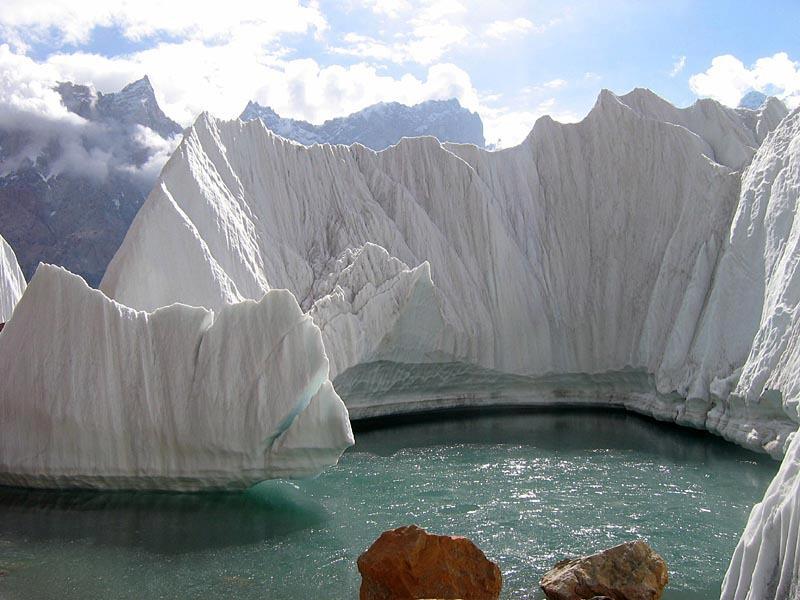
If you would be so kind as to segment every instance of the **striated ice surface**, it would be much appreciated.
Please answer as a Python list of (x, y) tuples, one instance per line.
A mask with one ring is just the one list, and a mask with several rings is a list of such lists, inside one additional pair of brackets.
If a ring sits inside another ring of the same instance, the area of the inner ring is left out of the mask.
[(754, 506), (743, 534), (734, 553), (722, 587), (721, 600), (794, 600), (800, 597), (800, 435), (795, 434), (779, 471), (767, 490), (763, 500)]
[(788, 112), (787, 108), (776, 98), (765, 99), (765, 104), (754, 109), (732, 109), (710, 99), (702, 99), (687, 108), (677, 108), (649, 90), (640, 88), (620, 97), (622, 101), (643, 116), (683, 127), (698, 135), (708, 146), (707, 155), (719, 163), (739, 170), (747, 165), (752, 158), (756, 150), (769, 132), (773, 130)]
[[(784, 409), (796, 418), (800, 401), (800, 313), (800, 244), (800, 222), (796, 222), (800, 196), (800, 111), (794, 111), (768, 139), (757, 155), (744, 178), (742, 198), (731, 235), (731, 248), (720, 270), (725, 279), (720, 282), (720, 294), (733, 295), (753, 294), (759, 301), (760, 311), (748, 312), (731, 300), (717, 315), (712, 325), (718, 332), (740, 320), (750, 334), (751, 344), (739, 343), (739, 350), (747, 355), (734, 392), (751, 406), (758, 405), (759, 396), (783, 404)], [(760, 504), (755, 505), (734, 555), (723, 585), (722, 600), (793, 600), (800, 597), (800, 435), (795, 433), (779, 471)]]
[(0, 337), (0, 484), (18, 486), (187, 490), (244, 488), (267, 478), (312, 476), (337, 461), (344, 449), (353, 443), (347, 410), (331, 384), (319, 330), (287, 291), (273, 290), (258, 300), (221, 307), (216, 311), (174, 304), (147, 314), (121, 305), (88, 287), (82, 279), (58, 267), (41, 264)]
[[(736, 258), (721, 258), (738, 250), (730, 227), (740, 205), (741, 169), (753, 159), (765, 129), (775, 128), (786, 110), (777, 100), (756, 111), (729, 109), (706, 99), (680, 110), (644, 89), (621, 97), (604, 90), (590, 114), (580, 123), (564, 125), (543, 117), (520, 147), (490, 153), (471, 145), (441, 144), (431, 138), (406, 139), (378, 154), (361, 146), (301, 146), (274, 135), (259, 122), (223, 122), (202, 114), (172, 157), (106, 273), (101, 289), (124, 304), (149, 311), (176, 301), (212, 309), (262, 295), (271, 288), (288, 288), (321, 328), (334, 379), (354, 367), (387, 361), (413, 365), (454, 363), (535, 381), (550, 374), (599, 374), (637, 370), (653, 375), (626, 403), (653, 416), (716, 431), (744, 445), (780, 456), (799, 419), (791, 401), (755, 388), (743, 398), (735, 394), (767, 288), (765, 279), (742, 289)], [(715, 283), (725, 263), (736, 281), (736, 297)], [(410, 403), (415, 385), (413, 368), (403, 379)], [(720, 329), (719, 316), (730, 303), (732, 324)], [(756, 188), (763, 174), (754, 167), (748, 176)]]
[(756, 110), (726, 108), (709, 99), (679, 110), (644, 89), (622, 96), (603, 91), (588, 117), (568, 126), (542, 117), (522, 145), (493, 154), (470, 145), (442, 144), (431, 138), (406, 139), (379, 154), (357, 145), (304, 147), (271, 134), (261, 123), (220, 122), (205, 114), (188, 130), (108, 269), (101, 289), (123, 303), (148, 311), (179, 301), (216, 310), (280, 287), (291, 291), (320, 327), (338, 388), (358, 416), (375, 416), (435, 407), (530, 402), (619, 405), (678, 423), (709, 429), (745, 446), (787, 458), (762, 503), (755, 508), (727, 575), (722, 597), (749, 600), (797, 598), (798, 590), (798, 441), (790, 442), (800, 420), (800, 226), (795, 225), (800, 193), (800, 110), (788, 114), (782, 103), (770, 98)]
[(26, 285), (25, 279), (19, 266), (15, 255), (12, 249), (6, 241), (0, 235), (0, 324), (10, 319), (15, 306), (25, 289)]
[(789, 445), (800, 420), (800, 226), (795, 226), (800, 190), (800, 115), (771, 98), (757, 110), (726, 108), (708, 99), (679, 110), (644, 89), (620, 97), (604, 90), (590, 114), (579, 124), (564, 125), (543, 117), (520, 146), (491, 154), (471, 145), (441, 144), (430, 138), (408, 139), (378, 154), (360, 146), (300, 146), (273, 135), (259, 123), (223, 122), (201, 115), (171, 159), (110, 266), (101, 288), (123, 303), (149, 310), (177, 301), (216, 309), (281, 287), (291, 290), (321, 329), (337, 386), (355, 415), (365, 417), (452, 406), (523, 403), (616, 405), (682, 424), (709, 429), (747, 447), (786, 457), (781, 472), (753, 514), (728, 572), (723, 597), (750, 600), (796, 598), (798, 591), (798, 442)]

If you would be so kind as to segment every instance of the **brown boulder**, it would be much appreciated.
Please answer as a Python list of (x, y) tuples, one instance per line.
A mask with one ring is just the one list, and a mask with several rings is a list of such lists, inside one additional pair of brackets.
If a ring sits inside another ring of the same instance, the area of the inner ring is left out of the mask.
[(481, 550), (465, 537), (432, 535), (415, 525), (411, 525), (384, 532), (358, 559), (358, 568), (361, 575), (360, 600), (407, 600), (423, 598), (476, 600), (497, 600), (503, 583), (499, 567), (487, 559)]
[(665, 561), (643, 540), (638, 540), (619, 545), (590, 556), (569, 560), (561, 561), (542, 578), (540, 584), (549, 600), (581, 600), (598, 596), (606, 596), (613, 600), (657, 600), (661, 598), (664, 589), (668, 582), (668, 573)]

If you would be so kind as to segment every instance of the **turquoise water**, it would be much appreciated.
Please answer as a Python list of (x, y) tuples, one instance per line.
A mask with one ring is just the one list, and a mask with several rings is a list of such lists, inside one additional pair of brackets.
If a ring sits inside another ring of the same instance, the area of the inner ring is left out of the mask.
[(564, 556), (586, 553), (642, 536), (666, 559), (672, 577), (665, 599), (708, 599), (717, 597), (724, 570), (753, 503), (759, 499), (779, 465), (703, 433), (665, 425), (624, 413), (583, 410), (551, 410), (519, 414), (459, 415), (356, 432), (357, 445), (337, 465), (315, 480), (296, 482), (269, 482), (239, 494), (58, 493), (0, 489), (0, 598), (128, 599), (161, 598), (355, 599), (360, 580), (354, 561), (383, 530), (414, 522), (435, 532), (468, 535), (499, 565), (504, 575), (503, 598), (543, 598), (537, 583), (543, 572)]

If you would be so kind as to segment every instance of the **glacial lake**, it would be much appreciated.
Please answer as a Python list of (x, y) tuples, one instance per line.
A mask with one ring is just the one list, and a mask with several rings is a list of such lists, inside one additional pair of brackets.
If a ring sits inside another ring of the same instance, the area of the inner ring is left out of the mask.
[(467, 535), (500, 566), (504, 578), (503, 599), (542, 599), (538, 578), (562, 557), (589, 553), (628, 540), (643, 537), (667, 560), (671, 580), (664, 599), (717, 599), (725, 569), (753, 504), (760, 499), (779, 464), (704, 433), (659, 423), (629, 413), (579, 409), (548, 410), (455, 414), (356, 428), (356, 446), (345, 454), (339, 464), (314, 480), (266, 482), (243, 493), (210, 494), (39, 492), (0, 488), (0, 599), (181, 599), (240, 598), (266, 600), (313, 598), (356, 600), (360, 581), (355, 560), (382, 531), (413, 522), (434, 532)]

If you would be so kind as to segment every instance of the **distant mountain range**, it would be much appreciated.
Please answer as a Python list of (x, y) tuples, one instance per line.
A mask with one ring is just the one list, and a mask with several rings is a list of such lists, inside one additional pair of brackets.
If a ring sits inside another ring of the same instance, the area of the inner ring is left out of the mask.
[[(115, 93), (101, 93), (88, 86), (64, 82), (55, 87), (66, 110), (83, 118), (67, 127), (57, 123), (23, 123), (12, 128), (0, 128), (0, 233), (13, 248), (26, 278), (30, 279), (40, 261), (60, 265), (81, 276), (91, 285), (96, 287), (151, 187), (183, 128), (161, 111), (150, 81), (146, 76)], [(461, 107), (457, 100), (423, 102), (411, 107), (396, 103), (380, 103), (346, 117), (333, 119), (319, 125), (281, 117), (271, 109), (250, 101), (242, 114), (242, 120), (261, 119), (267, 127), (283, 137), (308, 145), (316, 143), (350, 144), (357, 142), (378, 151), (396, 143), (403, 137), (430, 135), (446, 141), (484, 145), (483, 125), (478, 115)]]
[(345, 144), (359, 143), (374, 150), (381, 150), (395, 144), (404, 137), (433, 136), (444, 142), (470, 143), (484, 148), (483, 124), (478, 114), (463, 108), (456, 99), (442, 101), (431, 100), (410, 107), (396, 102), (376, 104), (347, 116), (329, 120), (320, 125), (314, 125), (308, 122), (281, 117), (272, 109), (250, 101), (239, 118), (243, 121), (261, 119), (269, 129), (283, 137), (308, 145), (316, 143)]

